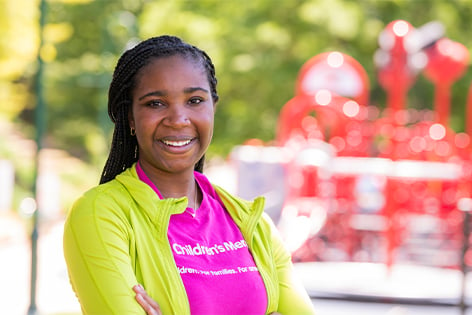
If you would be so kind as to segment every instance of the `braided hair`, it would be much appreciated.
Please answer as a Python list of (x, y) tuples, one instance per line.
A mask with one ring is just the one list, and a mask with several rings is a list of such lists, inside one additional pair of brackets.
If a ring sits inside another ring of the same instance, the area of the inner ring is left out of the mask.
[[(128, 119), (128, 115), (132, 105), (132, 92), (135, 86), (137, 73), (144, 67), (157, 58), (167, 57), (175, 55), (180, 55), (186, 58), (190, 58), (200, 62), (206, 71), (211, 91), (211, 95), (214, 103), (218, 101), (218, 96), (216, 88), (217, 82), (214, 66), (209, 56), (203, 51), (196, 47), (184, 42), (179, 37), (164, 35), (158, 37), (154, 37), (143, 41), (134, 47), (124, 52), (118, 61), (114, 71), (108, 94), (108, 114), (115, 126), (113, 136), (110, 152), (101, 176), (100, 185), (113, 179), (119, 174), (138, 160), (138, 145), (136, 137), (130, 133), (130, 128)], [(195, 166), (196, 171), (202, 172), (204, 163), (204, 155)]]

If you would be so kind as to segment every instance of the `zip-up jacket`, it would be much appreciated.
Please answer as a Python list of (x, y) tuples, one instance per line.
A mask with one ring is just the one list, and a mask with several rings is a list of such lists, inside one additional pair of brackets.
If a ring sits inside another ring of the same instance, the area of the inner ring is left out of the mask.
[[(162, 199), (145, 183), (138, 178), (134, 164), (110, 182), (92, 188), (76, 201), (68, 215), (64, 229), (64, 253), (72, 286), (79, 300), (83, 314), (105, 315), (110, 314), (146, 314), (137, 302), (132, 287), (138, 283), (143, 285), (147, 292), (159, 305), (163, 314), (190, 314), (190, 309), (184, 286), (174, 261), (167, 235), (167, 230), (171, 214), (184, 213), (188, 202), (187, 197)], [(276, 312), (283, 314), (314, 314), (313, 306), (305, 290), (294, 278), (290, 254), (284, 247), (275, 227), (264, 211), (264, 199), (259, 197), (251, 201), (241, 199), (230, 194), (220, 187), (214, 186), (215, 190), (233, 219), (240, 229), (262, 277), (266, 288), (268, 300), (267, 313)]]

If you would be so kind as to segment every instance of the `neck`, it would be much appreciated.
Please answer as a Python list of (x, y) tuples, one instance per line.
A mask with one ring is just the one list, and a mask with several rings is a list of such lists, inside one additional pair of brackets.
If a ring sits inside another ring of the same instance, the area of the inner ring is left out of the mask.
[(196, 198), (194, 197), (197, 193), (197, 186), (193, 170), (188, 170), (184, 172), (176, 173), (164, 172), (140, 162), (140, 166), (144, 172), (157, 188), (163, 198), (180, 198), (186, 196), (189, 200), (189, 206), (193, 206), (197, 204)]

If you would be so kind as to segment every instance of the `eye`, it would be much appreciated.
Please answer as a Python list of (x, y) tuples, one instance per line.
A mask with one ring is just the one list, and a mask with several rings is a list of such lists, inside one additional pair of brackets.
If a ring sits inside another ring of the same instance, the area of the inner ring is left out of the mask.
[(152, 100), (148, 102), (147, 101), (146, 106), (154, 108), (156, 108), (164, 106), (164, 105), (161, 101), (157, 100)]
[(190, 104), (193, 105), (197, 105), (204, 101), (202, 98), (198, 97), (193, 97), (195, 98), (191, 98), (189, 101)]

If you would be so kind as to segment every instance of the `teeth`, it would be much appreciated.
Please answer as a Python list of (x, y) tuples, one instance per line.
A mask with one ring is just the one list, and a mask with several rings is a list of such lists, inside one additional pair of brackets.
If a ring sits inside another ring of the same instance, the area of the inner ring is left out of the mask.
[(179, 147), (184, 146), (190, 143), (191, 141), (192, 140), (178, 141), (172, 141), (162, 140), (163, 143), (170, 146)]

